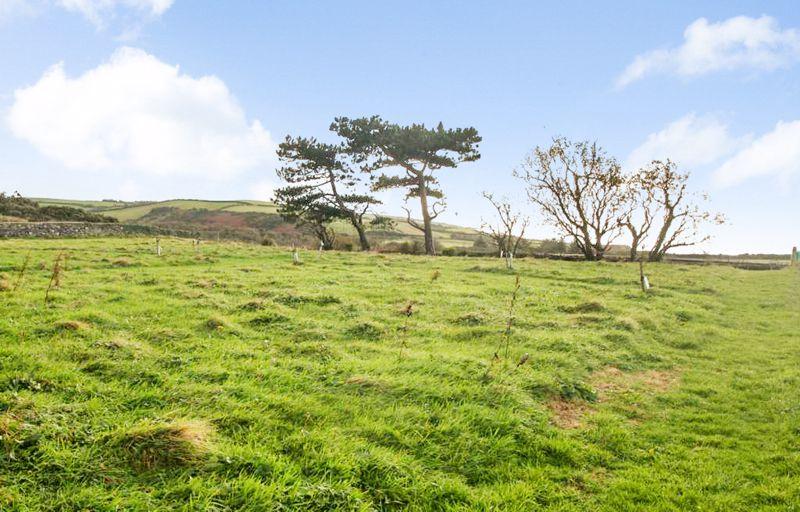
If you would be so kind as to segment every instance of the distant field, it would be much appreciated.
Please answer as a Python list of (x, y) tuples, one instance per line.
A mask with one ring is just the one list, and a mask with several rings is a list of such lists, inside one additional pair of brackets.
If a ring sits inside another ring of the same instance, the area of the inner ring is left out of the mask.
[[(144, 223), (162, 226), (175, 227), (169, 218), (160, 217), (156, 219), (149, 218), (153, 211), (159, 208), (175, 208), (181, 211), (195, 209), (242, 214), (255, 213), (273, 217), (277, 216), (277, 207), (271, 202), (248, 200), (217, 201), (182, 199), (141, 203), (130, 203), (110, 201), (88, 201), (35, 198), (42, 206), (53, 205), (78, 207), (111, 216), (124, 223)], [(479, 233), (475, 229), (444, 224), (434, 224), (434, 230), (437, 241), (442, 247), (470, 247)], [(401, 241), (422, 239), (421, 232), (410, 226), (404, 218), (393, 218), (396, 222), (395, 233), (381, 237), (380, 241)], [(354, 236), (356, 231), (345, 220), (334, 223), (335, 230), (339, 233)], [(209, 228), (206, 218), (199, 218), (188, 224), (180, 227), (186, 230)], [(250, 227), (258, 229), (259, 219), (248, 218), (247, 223), (256, 225)], [(228, 223), (236, 223), (236, 219), (228, 219)], [(245, 232), (250, 236), (252, 229)]]
[[(249, 244), (202, 242), (198, 254), (189, 240), (164, 238), (164, 256), (155, 256), (152, 239), (0, 240), (0, 510), (320, 510), (538, 510), (583, 511), (657, 510), (796, 511), (800, 498), (800, 274), (797, 269), (757, 272), (715, 266), (647, 265), (653, 291), (646, 296), (638, 288), (638, 267), (631, 264), (520, 260), (515, 274), (505, 270), (498, 260), (301, 251), (302, 265), (292, 265), (289, 251)], [(55, 257), (68, 254), (60, 284), (43, 303)], [(520, 281), (511, 336), (503, 338), (516, 276)], [(18, 275), (28, 254), (29, 264), (21, 282)]]

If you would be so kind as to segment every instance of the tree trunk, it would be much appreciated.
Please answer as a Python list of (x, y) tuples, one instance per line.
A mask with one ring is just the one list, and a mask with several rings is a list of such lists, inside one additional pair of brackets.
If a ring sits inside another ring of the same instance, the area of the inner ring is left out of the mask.
[(423, 216), (423, 228), (425, 243), (425, 251), (427, 255), (435, 255), (435, 248), (433, 236), (431, 219), (428, 207), (427, 189), (423, 176), (420, 176), (419, 185), (419, 190), (422, 218)]
[(369, 241), (367, 238), (367, 234), (364, 228), (361, 224), (356, 225), (354, 224), (355, 229), (358, 233), (358, 243), (361, 244), (361, 251), (369, 251), (370, 247), (369, 246)]
[(329, 250), (333, 249), (334, 245), (335, 238), (335, 234), (323, 226), (315, 226), (315, 232), (317, 236), (321, 243), (322, 250)]

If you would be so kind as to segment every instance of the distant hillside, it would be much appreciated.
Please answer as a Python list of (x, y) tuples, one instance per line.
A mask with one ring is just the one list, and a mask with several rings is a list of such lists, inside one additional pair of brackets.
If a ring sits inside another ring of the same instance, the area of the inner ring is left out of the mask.
[(64, 221), (70, 221), (96, 223), (115, 223), (116, 219), (78, 207), (59, 204), (41, 204), (34, 200), (15, 194), (10, 195), (0, 192), (0, 220), (15, 222)]
[[(32, 198), (43, 206), (60, 206), (77, 208), (115, 218), (121, 223), (149, 225), (184, 232), (194, 232), (203, 237), (213, 237), (248, 240), (259, 242), (266, 238), (282, 244), (293, 243), (314, 244), (314, 239), (307, 233), (282, 219), (277, 213), (277, 206), (271, 202), (247, 200), (219, 201), (184, 199), (148, 202), (128, 202), (113, 200), (91, 201), (55, 199), (49, 198)], [(471, 247), (480, 239), (485, 243), (485, 237), (476, 229), (439, 223), (434, 225), (435, 238), (442, 248)], [(380, 245), (410, 243), (423, 240), (421, 234), (406, 223), (405, 219), (394, 218), (396, 226), (392, 230), (370, 231), (369, 236)], [(355, 242), (353, 229), (345, 222), (339, 222), (334, 225), (339, 243), (344, 247)]]

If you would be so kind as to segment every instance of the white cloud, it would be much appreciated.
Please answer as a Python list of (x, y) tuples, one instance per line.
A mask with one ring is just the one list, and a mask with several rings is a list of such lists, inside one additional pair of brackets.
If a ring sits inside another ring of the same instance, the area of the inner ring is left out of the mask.
[(795, 29), (780, 29), (776, 20), (768, 15), (757, 18), (738, 16), (716, 23), (711, 23), (705, 18), (697, 19), (684, 30), (684, 43), (677, 48), (657, 50), (638, 55), (617, 79), (617, 86), (621, 88), (652, 73), (672, 73), (682, 76), (691, 77), (715, 71), (743, 69), (756, 70), (771, 70), (789, 65), (800, 60), (800, 32)]
[(788, 122), (778, 122), (774, 130), (761, 136), (722, 164), (714, 173), (714, 179), (720, 186), (731, 186), (751, 178), (759, 176), (775, 176), (786, 181), (790, 176), (800, 174), (800, 120)]
[(159, 175), (185, 174), (216, 178), (225, 178), (245, 170), (259, 168), (272, 162), (275, 148), (270, 135), (257, 120), (248, 123), (245, 114), (223, 82), (214, 76), (194, 78), (138, 49), (122, 48), (113, 54), (109, 61), (74, 79), (66, 75), (62, 63), (49, 69), (35, 85), (15, 91), (15, 100), (6, 119), (14, 135), (29, 142), (44, 154), (69, 168), (105, 171), (133, 171)]
[(712, 116), (704, 116), (700, 117), (691, 113), (669, 124), (661, 131), (650, 134), (643, 143), (631, 152), (626, 161), (625, 168), (630, 169), (636, 169), (656, 159), (662, 160), (668, 158), (683, 166), (697, 166), (711, 164), (732, 153), (746, 141), (732, 137), (729, 133), (728, 126)]
[(156, 17), (160, 16), (170, 8), (175, 0), (57, 0), (58, 4), (62, 7), (68, 10), (81, 13), (89, 20), (97, 26), (102, 26), (108, 17), (113, 17), (118, 10), (125, 9), (150, 17)]

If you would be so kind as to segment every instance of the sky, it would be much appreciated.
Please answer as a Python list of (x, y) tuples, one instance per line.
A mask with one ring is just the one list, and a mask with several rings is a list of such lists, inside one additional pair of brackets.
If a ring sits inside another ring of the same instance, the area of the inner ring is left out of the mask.
[[(630, 170), (656, 158), (670, 158), (692, 174), (689, 188), (710, 198), (709, 209), (726, 214), (729, 223), (709, 230), (713, 238), (695, 250), (715, 253), (786, 252), (800, 243), (800, 12), (795, 1), (642, 1), (571, 2), (406, 0), (402, 1), (0, 0), (0, 190), (36, 197), (144, 200), (177, 198), (268, 199), (279, 182), (275, 147), (288, 133), (334, 141), (327, 129), (334, 117), (378, 115), (391, 122), (478, 128), (482, 159), (439, 174), (449, 205), (441, 221), (477, 227), (493, 213), (480, 192), (506, 196), (534, 220), (528, 236), (545, 239), (556, 234), (525, 200), (524, 188), (512, 172), (534, 147), (547, 145), (555, 136), (596, 141)], [(382, 213), (402, 214), (402, 193), (382, 195)]]

